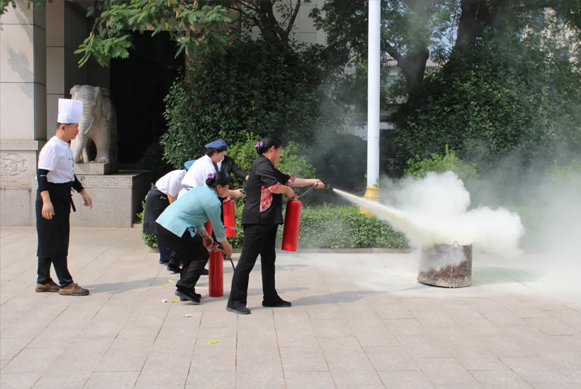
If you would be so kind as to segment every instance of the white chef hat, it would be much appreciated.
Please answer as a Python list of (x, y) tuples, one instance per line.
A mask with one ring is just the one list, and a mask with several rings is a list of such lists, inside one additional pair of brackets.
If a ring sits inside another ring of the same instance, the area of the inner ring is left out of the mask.
[(83, 102), (78, 100), (65, 99), (59, 98), (58, 103), (58, 123), (65, 124), (80, 123), (82, 111), (83, 111)]

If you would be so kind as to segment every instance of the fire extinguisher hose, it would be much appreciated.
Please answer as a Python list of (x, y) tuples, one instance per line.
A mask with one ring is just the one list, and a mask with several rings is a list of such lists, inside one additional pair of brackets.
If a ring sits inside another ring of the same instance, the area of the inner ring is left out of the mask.
[(302, 194), (297, 197), (297, 200), (303, 197), (318, 185), (315, 185), (317, 184), (313, 185)]

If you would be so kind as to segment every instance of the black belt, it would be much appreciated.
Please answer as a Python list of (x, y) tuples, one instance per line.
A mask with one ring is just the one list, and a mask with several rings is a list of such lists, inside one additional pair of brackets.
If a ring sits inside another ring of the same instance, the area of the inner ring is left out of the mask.
[(168, 200), (168, 199), (167, 195), (162, 192), (154, 185), (152, 185), (152, 190), (156, 191), (160, 193), (159, 198), (160, 196), (160, 199), (164, 200)]

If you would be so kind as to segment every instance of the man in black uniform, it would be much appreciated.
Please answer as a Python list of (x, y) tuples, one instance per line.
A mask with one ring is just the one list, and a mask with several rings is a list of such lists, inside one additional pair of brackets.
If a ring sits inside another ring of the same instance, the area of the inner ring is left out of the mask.
[[(71, 206), (75, 210), (72, 198), (71, 188), (75, 189), (82, 196), (85, 206), (92, 208), (92, 199), (74, 174), (74, 166), (73, 157), (69, 142), (77, 137), (79, 130), (79, 124), (83, 107), (83, 103), (77, 100), (59, 99), (58, 125), (55, 136), (51, 138), (41, 150), (39, 157), (37, 176), (38, 182), (38, 191), (36, 203), (36, 222), (38, 237), (38, 274), (36, 292), (57, 292), (61, 295), (84, 296), (89, 294), (89, 290), (82, 288), (74, 282), (68, 270), (67, 261), (69, 241), (70, 221), (70, 214)], [(60, 287), (50, 278), (50, 269), (52, 263), (60, 283)]]

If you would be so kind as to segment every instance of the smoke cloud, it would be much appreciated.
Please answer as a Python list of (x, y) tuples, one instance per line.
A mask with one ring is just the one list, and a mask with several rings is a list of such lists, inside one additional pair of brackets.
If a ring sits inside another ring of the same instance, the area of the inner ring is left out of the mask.
[(487, 207), (478, 207), (470, 210), (470, 195), (462, 181), (452, 171), (441, 174), (429, 173), (424, 179), (414, 179), (409, 177), (388, 186), (388, 201), (386, 205), (366, 200), (340, 191), (336, 191), (354, 203), (367, 209), (377, 217), (390, 223), (392, 227), (405, 234), (413, 247), (431, 246), (437, 244), (446, 244), (473, 245), (474, 250), (510, 258), (521, 254), (518, 241), (526, 233), (518, 214), (501, 207), (494, 209)]

